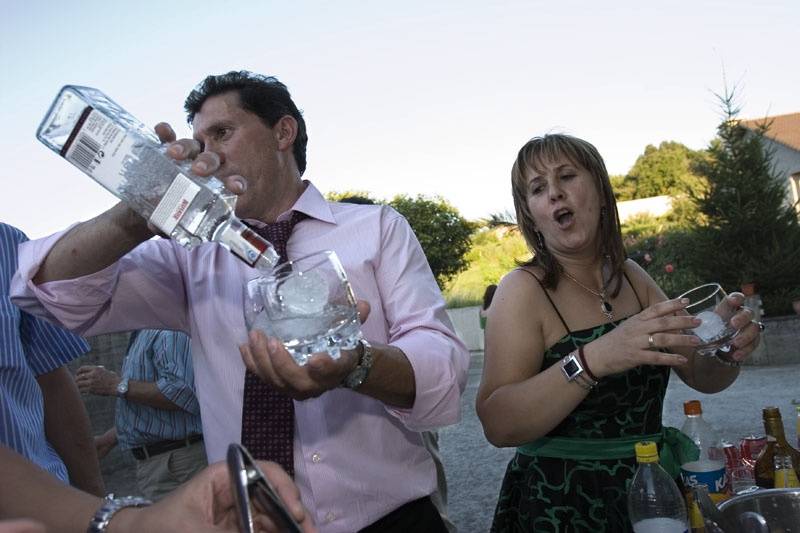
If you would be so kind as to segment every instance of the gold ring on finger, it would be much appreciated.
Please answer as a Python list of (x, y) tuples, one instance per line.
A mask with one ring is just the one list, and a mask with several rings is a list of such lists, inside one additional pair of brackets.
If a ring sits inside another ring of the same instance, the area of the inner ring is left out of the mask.
[(648, 337), (648, 343), (649, 349), (654, 349), (656, 348), (653, 336), (651, 333)]

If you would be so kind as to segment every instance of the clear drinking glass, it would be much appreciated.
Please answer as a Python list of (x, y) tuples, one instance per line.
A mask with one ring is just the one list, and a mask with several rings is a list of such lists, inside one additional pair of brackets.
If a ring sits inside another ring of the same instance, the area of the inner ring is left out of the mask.
[(245, 286), (244, 305), (245, 320), (249, 330), (259, 329), (267, 335), (280, 339), (298, 364), (304, 365), (312, 353), (328, 352), (332, 358), (339, 358), (341, 349), (354, 349), (361, 337), (356, 301), (344, 270), (334, 251), (322, 251), (302, 258), (286, 262), (276, 267), (271, 275), (252, 280)]
[(738, 309), (728, 302), (726, 293), (718, 283), (710, 283), (691, 289), (678, 297), (690, 299), (689, 305), (685, 308), (688, 313), (703, 321), (700, 325), (690, 331), (703, 342), (696, 348), (696, 353), (707, 356), (713, 356), (717, 351), (726, 352), (731, 351), (731, 342), (739, 331), (730, 324), (730, 319), (735, 315)]

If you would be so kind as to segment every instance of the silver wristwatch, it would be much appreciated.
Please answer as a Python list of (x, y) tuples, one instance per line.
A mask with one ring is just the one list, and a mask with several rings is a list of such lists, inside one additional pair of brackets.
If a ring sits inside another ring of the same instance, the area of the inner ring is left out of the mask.
[(563, 358), (561, 362), (561, 370), (568, 382), (574, 381), (586, 390), (590, 390), (599, 384), (597, 382), (590, 378), (584, 368), (577, 354), (577, 350)]
[(116, 388), (116, 396), (120, 398), (125, 398), (128, 391), (129, 385), (129, 378), (123, 378), (118, 384)]
[(128, 496), (114, 499), (112, 495), (105, 499), (103, 504), (98, 510), (90, 522), (87, 531), (89, 533), (105, 533), (112, 518), (118, 511), (128, 507), (142, 507), (151, 505), (152, 501), (139, 497)]
[(343, 385), (347, 388), (355, 390), (361, 386), (367, 378), (373, 362), (372, 346), (365, 339), (360, 339), (359, 343), (362, 348), (358, 363), (354, 370), (345, 378)]

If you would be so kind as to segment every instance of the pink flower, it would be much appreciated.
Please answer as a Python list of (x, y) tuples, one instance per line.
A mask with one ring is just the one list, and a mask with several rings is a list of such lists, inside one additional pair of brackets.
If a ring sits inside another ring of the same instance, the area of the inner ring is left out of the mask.
[(674, 267), (671, 263), (667, 263), (664, 268), (667, 273), (671, 273), (674, 271)]

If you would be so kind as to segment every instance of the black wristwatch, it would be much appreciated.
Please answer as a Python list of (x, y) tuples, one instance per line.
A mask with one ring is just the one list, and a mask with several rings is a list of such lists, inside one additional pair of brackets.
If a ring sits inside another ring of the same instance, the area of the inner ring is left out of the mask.
[(361, 350), (358, 363), (354, 370), (346, 377), (343, 383), (344, 387), (355, 390), (361, 386), (367, 378), (373, 362), (372, 346), (365, 339), (360, 339), (359, 343)]

